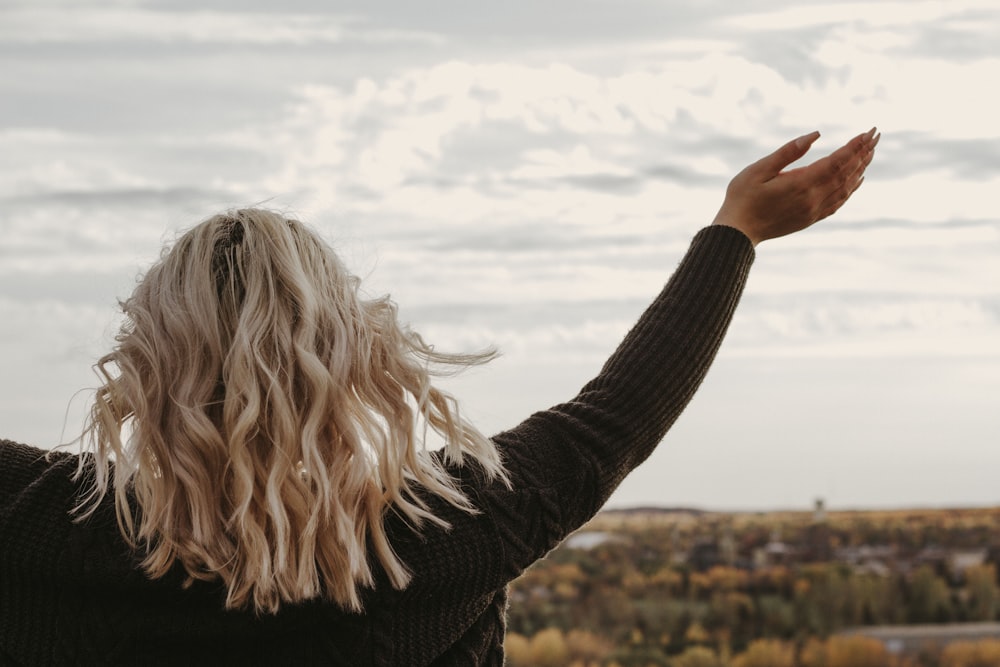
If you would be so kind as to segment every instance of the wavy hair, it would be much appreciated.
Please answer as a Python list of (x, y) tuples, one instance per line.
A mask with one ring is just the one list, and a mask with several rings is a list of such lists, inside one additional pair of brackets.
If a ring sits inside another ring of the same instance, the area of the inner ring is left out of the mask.
[[(417, 530), (426, 522), (447, 526), (421, 497), (418, 488), (470, 513), (477, 510), (444, 466), (471, 456), (489, 477), (507, 481), (500, 456), (492, 442), (461, 417), (454, 398), (432, 386), (431, 377), (491, 360), (495, 350), (465, 355), (440, 353), (398, 322), (395, 304), (387, 297), (366, 300), (359, 295), (359, 279), (348, 272), (332, 249), (301, 223), (265, 209), (244, 209), (213, 216), (182, 235), (151, 267), (122, 306), (125, 317), (113, 350), (94, 365), (101, 381), (82, 436), (90, 456), (82, 456), (77, 476), (92, 477), (94, 483), (75, 511), (86, 518), (113, 488), (118, 525), (125, 539), (144, 554), (141, 567), (152, 578), (162, 577), (179, 561), (191, 581), (221, 579), (227, 587), (226, 607), (273, 613), (283, 604), (323, 597), (351, 610), (361, 610), (361, 588), (373, 586), (372, 556), (377, 559), (394, 587), (405, 588), (410, 575), (388, 541), (382, 518), (392, 507)], [(432, 456), (426, 446), (427, 425), (444, 439), (443, 457)]]

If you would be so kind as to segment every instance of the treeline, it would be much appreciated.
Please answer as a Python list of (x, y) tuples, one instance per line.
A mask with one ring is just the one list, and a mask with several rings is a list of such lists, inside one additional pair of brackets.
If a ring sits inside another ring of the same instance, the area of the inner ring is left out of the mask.
[(888, 576), (854, 573), (849, 566), (833, 562), (771, 567), (750, 572), (720, 565), (702, 573), (668, 565), (649, 574), (633, 569), (615, 549), (603, 549), (595, 554), (579, 554), (581, 562), (553, 563), (529, 571), (514, 587), (508, 624), (511, 631), (523, 637), (533, 637), (545, 630), (560, 632), (571, 647), (588, 643), (598, 646), (627, 647), (630, 654), (666, 657), (681, 654), (691, 647), (713, 645), (724, 655), (744, 650), (757, 639), (770, 638), (802, 644), (809, 638), (825, 638), (840, 630), (858, 626), (939, 623), (965, 621), (995, 621), (1000, 595), (994, 564), (968, 567), (963, 584), (953, 587), (927, 564), (908, 575), (898, 573)]
[[(967, 513), (946, 512), (849, 514), (825, 516), (819, 525), (812, 514), (669, 516), (604, 515), (589, 527), (602, 532), (593, 548), (560, 547), (525, 573), (512, 587), (508, 619), (510, 664), (651, 665), (689, 666), (712, 665), (752, 666), (758, 664), (833, 667), (838, 664), (918, 665), (925, 666), (1000, 665), (994, 644), (954, 649), (952, 655), (929, 652), (917, 662), (887, 662), (888, 657), (878, 653), (880, 642), (859, 637), (833, 636), (841, 630), (861, 626), (996, 621), (1000, 600), (996, 563), (989, 560), (953, 571), (945, 558), (923, 563), (917, 557), (921, 549), (985, 548), (996, 533), (1000, 512), (976, 509)], [(876, 568), (836, 560), (845, 548), (875, 544), (894, 555)], [(779, 534), (787, 551), (785, 564), (755, 564), (754, 553), (776, 542)], [(966, 662), (961, 651), (985, 651), (993, 662)], [(844, 655), (861, 655), (866, 651), (882, 662), (839, 662)], [(706, 544), (714, 545), (713, 558), (733, 563), (703, 567)], [(543, 655), (563, 655), (554, 662)]]

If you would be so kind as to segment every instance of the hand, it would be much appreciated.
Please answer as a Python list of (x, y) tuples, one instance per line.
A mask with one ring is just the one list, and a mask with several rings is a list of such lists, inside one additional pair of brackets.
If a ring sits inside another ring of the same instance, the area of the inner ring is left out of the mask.
[(803, 156), (820, 134), (815, 131), (788, 143), (770, 155), (748, 166), (733, 178), (728, 187), (724, 201), (713, 223), (739, 228), (756, 246), (759, 242), (799, 231), (829, 216), (839, 209), (861, 185), (865, 169), (872, 159), (880, 136), (873, 127), (869, 132), (859, 135), (831, 154), (805, 167), (782, 171), (787, 166)]

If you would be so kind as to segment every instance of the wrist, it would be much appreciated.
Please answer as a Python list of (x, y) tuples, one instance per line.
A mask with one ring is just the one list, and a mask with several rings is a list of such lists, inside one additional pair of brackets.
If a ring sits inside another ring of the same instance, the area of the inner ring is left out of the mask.
[(716, 216), (716, 217), (712, 224), (725, 226), (733, 228), (742, 233), (751, 243), (753, 247), (756, 247), (762, 239), (758, 238), (747, 229), (746, 225), (743, 225), (736, 221), (727, 218), (723, 216)]

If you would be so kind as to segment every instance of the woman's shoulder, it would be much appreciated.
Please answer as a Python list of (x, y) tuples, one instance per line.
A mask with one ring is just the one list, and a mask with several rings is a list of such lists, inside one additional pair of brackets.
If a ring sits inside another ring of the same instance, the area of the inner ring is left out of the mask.
[(0, 508), (4, 507), (22, 494), (31, 487), (36, 487), (43, 478), (62, 478), (68, 483), (77, 466), (78, 456), (62, 451), (49, 451), (7, 439), (0, 439)]

